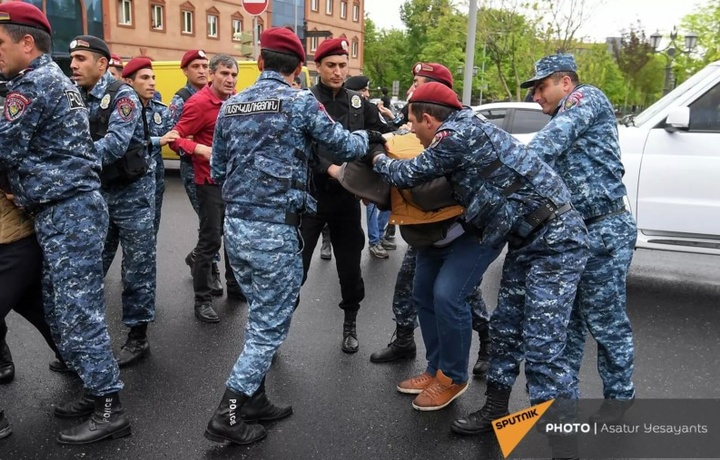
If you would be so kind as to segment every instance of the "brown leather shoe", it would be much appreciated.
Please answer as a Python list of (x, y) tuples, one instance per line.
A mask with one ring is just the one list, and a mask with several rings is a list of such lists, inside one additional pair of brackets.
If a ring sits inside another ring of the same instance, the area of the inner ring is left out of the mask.
[(424, 371), (423, 373), (401, 382), (396, 387), (399, 392), (406, 394), (420, 394), (431, 385), (436, 382), (436, 378), (428, 373)]
[(448, 405), (467, 390), (468, 382), (460, 384), (454, 384), (451, 379), (443, 374), (441, 370), (438, 370), (434, 383), (427, 388), (414, 399), (412, 405), (416, 410), (425, 411), (433, 411), (442, 409)]

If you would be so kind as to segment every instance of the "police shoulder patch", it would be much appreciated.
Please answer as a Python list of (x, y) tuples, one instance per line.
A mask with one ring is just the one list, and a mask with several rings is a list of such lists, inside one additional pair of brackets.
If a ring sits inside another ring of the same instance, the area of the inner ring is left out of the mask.
[(159, 125), (162, 124), (162, 118), (160, 114), (161, 113), (155, 112), (153, 116), (153, 120), (155, 124)]
[(70, 90), (65, 90), (65, 94), (68, 101), (70, 110), (74, 110), (84, 108), (85, 104), (82, 97), (78, 91)]
[(282, 105), (280, 99), (268, 99), (268, 100), (237, 102), (224, 105), (224, 116), (232, 116), (256, 114), (263, 113), (280, 113)]
[(103, 109), (103, 110), (108, 108), (111, 100), (111, 96), (109, 94), (105, 94), (101, 100), (100, 104), (100, 108)]
[(127, 97), (123, 97), (118, 100), (115, 106), (118, 114), (123, 121), (130, 121), (132, 118), (133, 112), (135, 108), (135, 103), (131, 99)]
[(357, 95), (353, 95), (351, 98), (351, 106), (356, 109), (361, 107), (362, 103), (361, 97)]
[(446, 137), (452, 132), (445, 130), (443, 131), (437, 132), (432, 142), (429, 146), (428, 148), (432, 148), (436, 146)]
[(11, 92), (6, 96), (4, 110), (4, 116), (9, 121), (14, 121), (21, 117), (31, 102), (27, 97), (19, 93)]
[(583, 98), (583, 94), (577, 91), (568, 95), (566, 99), (562, 105), (562, 111), (565, 111), (580, 105)]

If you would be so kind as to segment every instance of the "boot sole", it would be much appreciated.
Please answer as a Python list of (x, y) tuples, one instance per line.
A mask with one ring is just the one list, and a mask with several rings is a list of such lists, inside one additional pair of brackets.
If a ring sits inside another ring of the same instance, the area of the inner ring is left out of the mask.
[(439, 406), (432, 406), (428, 407), (418, 406), (413, 402), (412, 405), (414, 409), (425, 412), (428, 411), (435, 411), (440, 410), (446, 407), (466, 391), (470, 385), (468, 384), (450, 400), (444, 404)]
[(226, 436), (217, 435), (213, 433), (206, 429), (204, 435), (205, 438), (211, 441), (221, 443), (228, 442), (239, 445), (245, 445), (254, 443), (264, 439), (267, 435), (266, 431), (261, 437), (255, 439), (244, 442), (240, 442), (236, 440), (225, 437)]
[(489, 432), (493, 431), (492, 426), (487, 429), (472, 430), (461, 428), (453, 423), (451, 426), (452, 431), (458, 434), (471, 436), (474, 435), (478, 435)]
[(121, 369), (122, 368), (128, 367), (144, 359), (150, 354), (150, 350), (148, 348), (147, 350), (139, 355), (135, 356), (131, 359), (127, 361), (122, 362), (122, 364), (118, 359), (118, 365)]
[(358, 352), (359, 348), (349, 348), (341, 347), (342, 351), (347, 354), (353, 354)]
[(0, 431), (0, 439), (3, 439), (11, 435), (12, 434), (12, 430), (10, 426), (7, 426), (7, 427), (1, 430)]
[(396, 388), (398, 392), (402, 393), (403, 394), (410, 394), (417, 395), (421, 393), (425, 390), (423, 389), (410, 389), (404, 388), (397, 386)]
[(376, 358), (371, 355), (369, 360), (374, 363), (384, 363), (402, 360), (407, 359), (414, 359), (416, 356), (416, 351), (412, 351), (414, 352), (409, 352), (404, 354), (398, 355), (393, 356), (389, 358)]
[(122, 429), (108, 434), (104, 436), (90, 441), (82, 442), (78, 442), (66, 440), (59, 438), (57, 440), (58, 443), (66, 445), (81, 445), (90, 444), (104, 440), (109, 438), (116, 439), (128, 436), (131, 434), (131, 426), (129, 425)]

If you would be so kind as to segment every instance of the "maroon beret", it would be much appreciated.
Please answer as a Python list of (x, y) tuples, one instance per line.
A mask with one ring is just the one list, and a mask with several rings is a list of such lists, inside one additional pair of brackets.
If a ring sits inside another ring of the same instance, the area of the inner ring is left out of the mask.
[(0, 4), (0, 24), (12, 24), (32, 27), (38, 29), (43, 30), (52, 35), (51, 27), (47, 18), (42, 11), (35, 6), (31, 4), (18, 1), (13, 1)]
[(444, 84), (436, 82), (429, 82), (420, 86), (416, 89), (408, 102), (411, 103), (426, 103), (435, 104), (457, 109), (461, 109), (462, 105), (454, 91)]
[(128, 78), (135, 73), (140, 70), (145, 68), (152, 69), (152, 62), (149, 58), (145, 57), (136, 57), (131, 59), (123, 69), (122, 74), (122, 78)]
[(323, 41), (317, 48), (314, 55), (314, 60), (317, 64), (325, 57), (333, 55), (349, 55), (349, 45), (346, 38), (331, 38)]
[(453, 78), (451, 73), (446, 66), (436, 63), (422, 63), (418, 62), (413, 68), (413, 76), (422, 76), (441, 83), (451, 88), (453, 87)]
[(111, 57), (109, 61), (109, 66), (113, 67), (117, 67), (121, 69), (122, 69), (124, 65), (120, 56), (114, 53), (111, 53)]
[(208, 60), (207, 56), (204, 50), (189, 50), (184, 54), (182, 58), (180, 67), (183, 69), (189, 65), (193, 60), (199, 59), (203, 59)]
[(285, 27), (276, 27), (265, 30), (260, 37), (260, 45), (261, 49), (266, 49), (272, 51), (297, 56), (301, 61), (305, 61), (305, 52), (302, 44), (298, 36), (292, 31)]

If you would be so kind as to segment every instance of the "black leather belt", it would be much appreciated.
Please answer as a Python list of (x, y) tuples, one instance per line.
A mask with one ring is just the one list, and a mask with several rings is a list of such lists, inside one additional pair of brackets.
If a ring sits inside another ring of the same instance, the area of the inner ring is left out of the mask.
[(572, 209), (572, 205), (569, 203), (556, 207), (550, 200), (526, 216), (512, 232), (507, 235), (507, 240), (510, 245), (517, 247), (522, 246), (526, 239), (537, 230), (556, 218)]
[(588, 226), (603, 220), (609, 217), (625, 213), (626, 209), (623, 204), (623, 207), (619, 209), (610, 212), (599, 216), (595, 216), (584, 220), (585, 225)]

